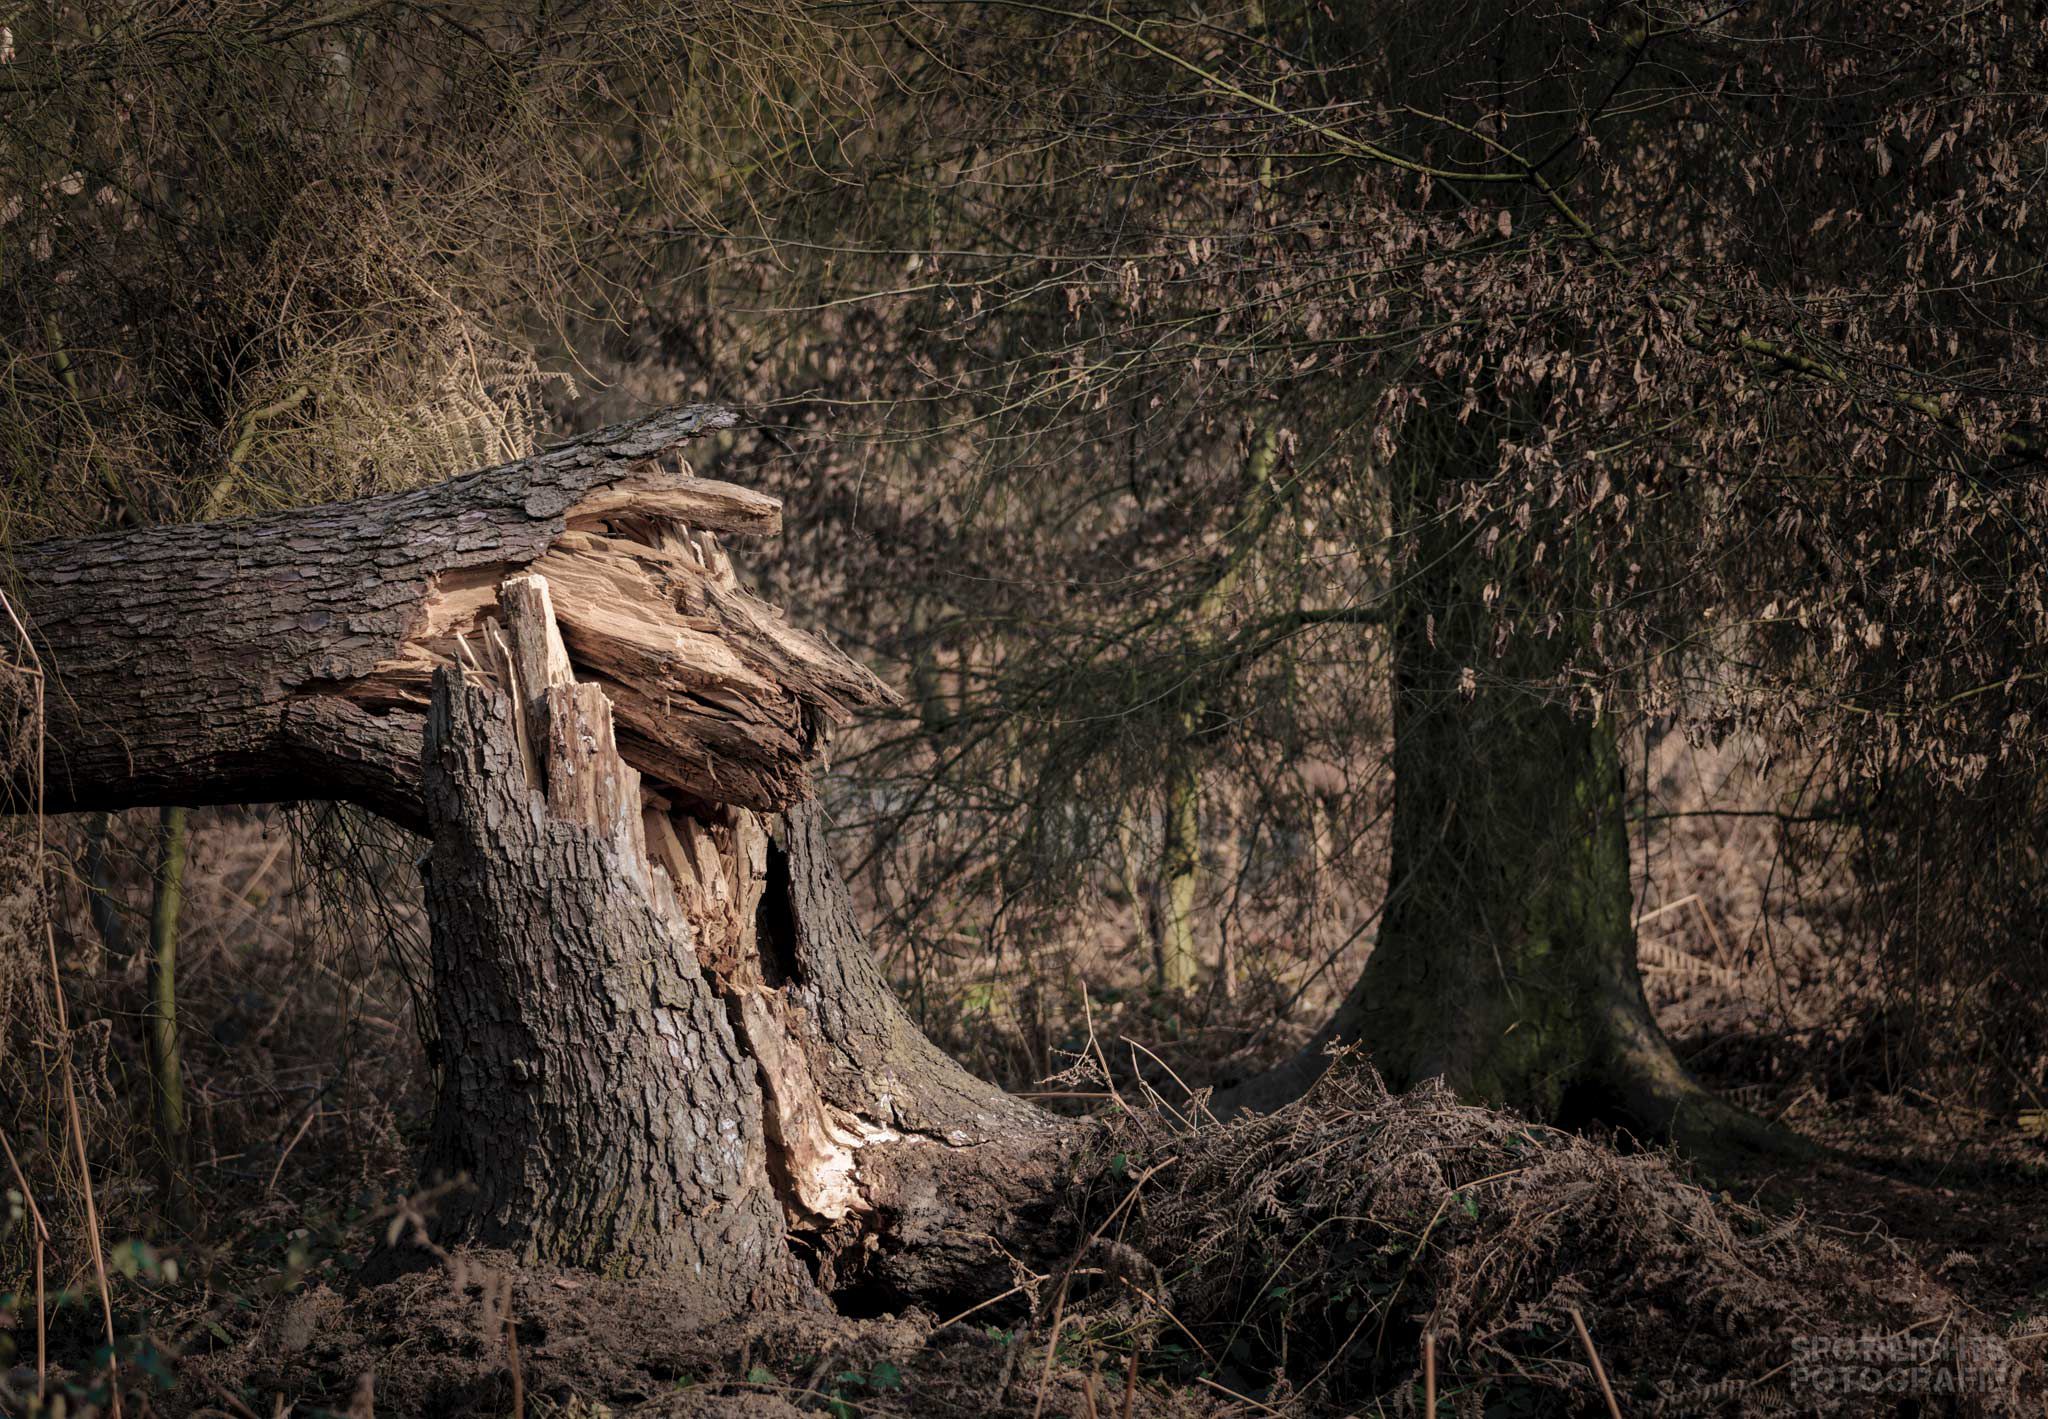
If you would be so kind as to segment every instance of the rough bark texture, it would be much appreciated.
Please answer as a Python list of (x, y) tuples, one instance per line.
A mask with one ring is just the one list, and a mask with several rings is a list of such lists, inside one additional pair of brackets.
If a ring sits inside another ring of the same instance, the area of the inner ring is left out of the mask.
[[(456, 668), (440, 676), (428, 724), (425, 791), (434, 844), (426, 869), (443, 1077), (425, 1175), (466, 1175), (473, 1185), (445, 1202), (438, 1225), (443, 1236), (505, 1248), (525, 1258), (624, 1274), (686, 1275), (709, 1310), (727, 1310), (797, 1298), (807, 1285), (783, 1241), (783, 1217), (769, 1184), (758, 1083), (695, 959), (687, 923), (654, 908), (632, 843), (611, 824), (563, 817), (529, 779), (509, 698)], [(576, 725), (594, 737), (609, 725)]]
[(500, 582), (543, 559), (562, 586), (558, 607), (585, 678), (607, 685), (620, 705), (627, 756), (678, 792), (774, 810), (803, 796), (805, 767), (824, 723), (882, 692), (872, 677), (731, 587), (706, 587), (724, 558), (705, 533), (767, 534), (780, 527), (776, 500), (674, 471), (672, 454), (694, 436), (732, 423), (722, 410), (686, 407), (586, 436), (527, 459), (428, 488), (237, 522), (178, 526), (29, 545), (13, 552), (11, 599), (31, 628), (48, 677), (47, 810), (154, 804), (343, 797), (420, 828), (420, 732), (433, 669), (461, 661), (470, 639), (488, 636)]
[(436, 1226), (442, 1240), (491, 1245), (527, 1258), (628, 1274), (683, 1275), (708, 1314), (795, 1299), (810, 1289), (799, 1255), (824, 1289), (867, 1297), (869, 1305), (987, 1293), (1005, 1266), (990, 1236), (1010, 1233), (1045, 1200), (1064, 1134), (1050, 1118), (967, 1074), (922, 1036), (900, 1009), (862, 939), (812, 804), (765, 825), (743, 808), (672, 808), (643, 798), (638, 775), (618, 758), (603, 691), (532, 670), (561, 663), (549, 634), (547, 585), (537, 575), (507, 585), (511, 635), (486, 684), (458, 668), (440, 672), (427, 733), (426, 803), (434, 844), (427, 868), (439, 1028), (446, 1062), (427, 1174), (469, 1179)]
[(831, 857), (819, 807), (807, 803), (777, 819), (760, 919), (762, 953), (777, 1001), (771, 1014), (802, 1061), (845, 1159), (858, 1201), (843, 1217), (798, 1219), (824, 1284), (859, 1294), (880, 1307), (913, 1297), (929, 1303), (990, 1294), (1007, 1286), (1008, 1264), (991, 1239), (1001, 1236), (1020, 1249), (1052, 1238), (1040, 1219), (1073, 1128), (966, 1072), (927, 1038), (905, 1014), (873, 958)]
[(438, 1205), (439, 1238), (617, 1274), (680, 1279), (707, 1316), (834, 1291), (876, 1306), (990, 1294), (1009, 1285), (1004, 1249), (1029, 1254), (1069, 1130), (957, 1067), (904, 1016), (862, 939), (808, 794), (808, 766), (829, 723), (887, 693), (866, 671), (745, 594), (711, 532), (772, 532), (780, 516), (774, 500), (662, 467), (672, 447), (728, 416), (687, 409), (591, 436), (534, 458), (427, 490), (241, 523), (178, 528), (25, 548), (16, 590), (53, 681), (48, 808), (315, 797), (354, 799), (432, 836), (426, 871), (443, 1079), (425, 1174), (468, 1179)]

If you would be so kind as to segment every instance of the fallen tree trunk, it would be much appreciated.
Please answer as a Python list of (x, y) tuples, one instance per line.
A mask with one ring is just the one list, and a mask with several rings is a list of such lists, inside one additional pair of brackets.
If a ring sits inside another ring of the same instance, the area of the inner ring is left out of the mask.
[(529, 458), (424, 489), (235, 522), (174, 526), (28, 545), (12, 552), (11, 601), (29, 630), (48, 682), (44, 808), (54, 812), (139, 805), (332, 798), (354, 801), (418, 830), (425, 825), (419, 786), (421, 731), (433, 670), (470, 659), (495, 630), (497, 587), (529, 567), (548, 575), (577, 678), (603, 686), (615, 707), (624, 755), (672, 796), (772, 810), (803, 798), (808, 763), (828, 725), (885, 692), (869, 673), (737, 589), (715, 536), (771, 536), (781, 525), (776, 499), (677, 471), (673, 455), (693, 437), (733, 422), (722, 410), (688, 407), (588, 435)]
[(1004, 1252), (990, 1238), (1028, 1236), (1068, 1133), (1045, 1114), (960, 1070), (904, 1016), (863, 941), (808, 796), (808, 768), (832, 724), (887, 693), (868, 672), (743, 592), (713, 534), (769, 534), (780, 526), (775, 500), (666, 466), (676, 446), (729, 416), (687, 409), (585, 437), (530, 459), (424, 490), (263, 519), (41, 544), (16, 553), (16, 597), (48, 679), (47, 809), (317, 797), (352, 799), (426, 833), (435, 1008), (444, 1064), (425, 1176), (466, 1180), (440, 1207), (438, 1238), (615, 1274), (679, 1277), (708, 1314), (833, 1291), (877, 1306), (985, 1295), (1009, 1283)]

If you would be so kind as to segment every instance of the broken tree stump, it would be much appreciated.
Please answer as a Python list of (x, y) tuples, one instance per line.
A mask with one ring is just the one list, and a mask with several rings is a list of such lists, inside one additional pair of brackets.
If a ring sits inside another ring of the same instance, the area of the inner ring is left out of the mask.
[(819, 870), (823, 848), (814, 817), (800, 814), (778, 853), (763, 818), (739, 804), (670, 803), (622, 758), (605, 690), (573, 679), (544, 576), (527, 572), (500, 589), (504, 626), (475, 666), (437, 670), (426, 732), (425, 801), (433, 848), (426, 868), (437, 1018), (446, 1063), (426, 1175), (468, 1180), (437, 1221), (437, 1240), (505, 1248), (525, 1260), (688, 1279), (697, 1304), (726, 1313), (811, 1294), (813, 1275), (831, 1290), (859, 1284), (904, 1294), (974, 1290), (994, 1269), (986, 1228), (993, 1213), (1046, 1194), (1041, 1149), (1058, 1130), (1035, 1111), (963, 1073), (903, 1018), (845, 910), (843, 888)]

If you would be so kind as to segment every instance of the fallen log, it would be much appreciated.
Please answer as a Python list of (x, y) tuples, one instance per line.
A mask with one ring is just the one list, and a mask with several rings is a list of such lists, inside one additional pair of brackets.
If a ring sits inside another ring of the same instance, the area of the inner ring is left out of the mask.
[[(548, 576), (576, 678), (602, 686), (617, 710), (624, 756), (672, 798), (776, 810), (805, 797), (807, 765), (832, 725), (887, 693), (865, 669), (739, 589), (718, 538), (770, 536), (780, 529), (780, 503), (752, 490), (691, 476), (675, 456), (692, 439), (733, 422), (724, 410), (686, 407), (593, 433), (528, 458), (435, 486), (236, 522), (163, 527), (27, 545), (11, 552), (10, 602), (31, 633), (46, 679), (47, 734), (42, 804), (48, 812), (138, 805), (336, 798), (357, 802), (417, 830), (424, 825), (419, 786), (421, 731), (434, 670), (468, 661), (501, 629), (497, 589), (529, 567)], [(30, 786), (16, 773), (17, 802)]]

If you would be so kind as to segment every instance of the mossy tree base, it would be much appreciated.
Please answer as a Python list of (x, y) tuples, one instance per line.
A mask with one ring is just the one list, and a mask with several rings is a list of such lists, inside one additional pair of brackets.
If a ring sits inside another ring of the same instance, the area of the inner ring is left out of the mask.
[(1678, 1141), (1703, 1158), (1736, 1150), (1796, 1151), (1798, 1142), (1711, 1095), (1686, 1073), (1648, 1007), (1638, 969), (1624, 775), (1612, 720), (1568, 696), (1574, 622), (1545, 618), (1548, 608), (1573, 597), (1569, 536), (1556, 536), (1541, 563), (1530, 550), (1538, 535), (1506, 536), (1482, 554), (1479, 528), (1447, 511), (1450, 470), (1489, 454), (1478, 431), (1460, 427), (1438, 449), (1415, 453), (1395, 499), (1402, 589), (1393, 629), (1395, 794), (1388, 898), (1377, 942), (1358, 983), (1328, 1025), (1298, 1057), (1224, 1095), (1226, 1108), (1267, 1109), (1298, 1095), (1320, 1074), (1331, 1043), (1358, 1043), (1389, 1085), (1400, 1090), (1440, 1077), (1463, 1098), (1551, 1121), (1619, 1123), (1644, 1136)]

